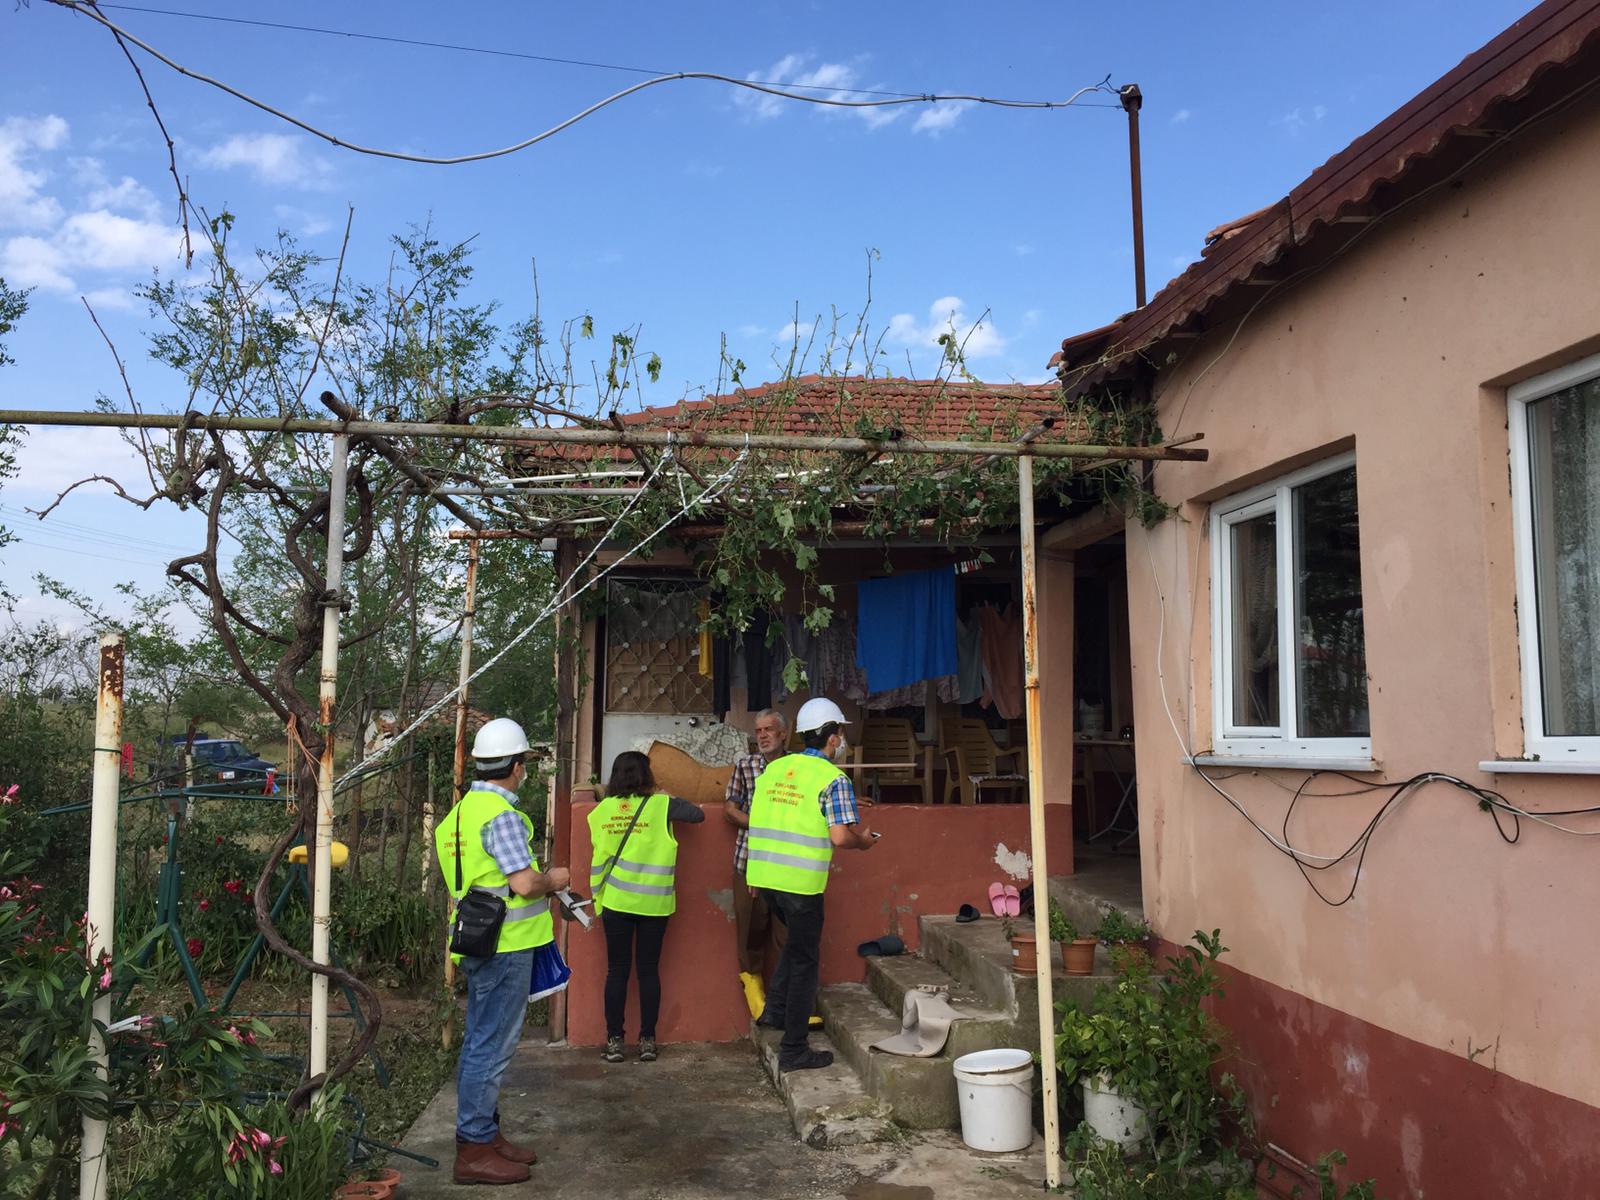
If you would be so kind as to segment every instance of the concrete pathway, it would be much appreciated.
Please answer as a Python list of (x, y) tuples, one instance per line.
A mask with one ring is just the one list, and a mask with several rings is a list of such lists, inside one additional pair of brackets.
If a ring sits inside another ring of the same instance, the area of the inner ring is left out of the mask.
[(533, 1143), (542, 1157), (530, 1182), (489, 1191), (460, 1189), (450, 1182), (455, 1108), (454, 1082), (436, 1096), (401, 1143), (405, 1149), (440, 1159), (437, 1172), (396, 1157), (392, 1163), (404, 1173), (403, 1200), (449, 1197), (627, 1197), (631, 1200), (693, 1200), (728, 1197), (763, 1200), (1006, 1200), (1038, 1197), (1043, 1185), (1043, 1153), (1038, 1137), (1028, 1152), (995, 1156), (968, 1150), (954, 1132), (912, 1133), (887, 1143), (818, 1151), (801, 1144), (750, 1043), (666, 1045), (657, 1063), (604, 1064), (597, 1049), (570, 1049), (532, 1040), (522, 1043), (508, 1075), (500, 1103), (508, 1136)]

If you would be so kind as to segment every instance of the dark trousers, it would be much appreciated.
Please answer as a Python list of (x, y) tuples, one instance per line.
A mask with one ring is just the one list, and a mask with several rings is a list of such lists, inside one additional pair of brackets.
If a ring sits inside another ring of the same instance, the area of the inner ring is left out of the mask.
[(604, 990), (604, 1004), (608, 1038), (623, 1036), (625, 1012), (630, 972), (636, 961), (639, 983), (640, 1037), (655, 1038), (661, 998), (659, 965), (668, 917), (642, 915), (605, 909), (602, 914), (602, 925), (606, 939), (608, 967)]
[(781, 1023), (784, 1033), (780, 1046), (780, 1064), (794, 1060), (807, 1052), (809, 1022), (814, 1006), (819, 977), (820, 948), (824, 919), (824, 895), (798, 895), (779, 891), (763, 890), (773, 915), (787, 928), (787, 937), (768, 991), (765, 1016), (771, 1023)]
[(767, 943), (770, 933), (777, 953), (781, 953), (787, 932), (781, 922), (773, 921), (765, 892), (749, 888), (744, 871), (736, 869), (733, 874), (732, 887), (736, 929), (736, 942), (739, 970), (744, 973), (762, 976), (768, 959)]

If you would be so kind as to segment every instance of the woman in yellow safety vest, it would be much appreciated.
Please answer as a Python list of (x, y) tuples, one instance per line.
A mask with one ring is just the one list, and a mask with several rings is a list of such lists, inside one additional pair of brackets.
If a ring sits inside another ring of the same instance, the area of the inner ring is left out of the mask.
[(624, 1020), (629, 977), (636, 961), (639, 980), (640, 1016), (639, 1058), (643, 1063), (656, 1060), (656, 1027), (661, 997), (659, 962), (668, 919), (675, 910), (675, 877), (677, 842), (671, 827), (673, 822), (700, 823), (706, 814), (698, 805), (657, 792), (647, 756), (631, 750), (616, 756), (603, 798), (588, 815), (592, 852), (590, 884), (596, 910), (600, 912), (607, 945), (608, 966), (604, 994), (607, 1040), (603, 1058), (608, 1062), (623, 1062)]

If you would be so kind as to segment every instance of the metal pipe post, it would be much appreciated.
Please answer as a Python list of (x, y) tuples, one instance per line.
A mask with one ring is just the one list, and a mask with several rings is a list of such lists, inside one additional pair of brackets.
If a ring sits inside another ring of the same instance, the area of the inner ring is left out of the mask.
[[(86, 919), (87, 948), (92, 982), (97, 989), (92, 1009), (95, 1026), (90, 1033), (90, 1056), (101, 1076), (109, 1077), (109, 1054), (98, 1028), (111, 1023), (112, 989), (98, 987), (101, 972), (108, 968), (113, 951), (120, 788), (122, 709), (124, 674), (124, 640), (122, 634), (108, 634), (101, 638), (92, 775), (92, 799)], [(82, 1126), (79, 1191), (80, 1200), (106, 1200), (109, 1168), (104, 1156), (109, 1122), (85, 1115)]]
[(432, 870), (434, 857), (433, 832), (435, 817), (435, 752), (430, 749), (427, 755), (427, 782), (422, 814), (422, 879), (421, 888), (424, 898), (431, 895), (433, 877)]
[(1142, 204), (1142, 175), (1139, 128), (1139, 114), (1142, 103), (1142, 92), (1136, 82), (1122, 86), (1119, 92), (1122, 105), (1128, 116), (1131, 194), (1135, 275), (1136, 306), (1142, 308), (1146, 303), (1144, 224)]
[(1037, 558), (1034, 513), (1033, 461), (1028, 455), (1018, 460), (1025, 665), (1025, 705), (1037, 983), (1047, 1187), (1054, 1189), (1060, 1185), (1060, 1137), (1053, 1011), (1053, 978), (1048, 931), (1048, 872), (1043, 771), (1036, 573)]
[[(476, 582), (480, 553), (479, 540), (473, 538), (468, 541), (469, 549), (464, 609), (461, 636), (462, 642), (458, 682), (451, 805), (458, 804), (465, 790), (466, 730), (468, 710), (468, 684), (471, 672)], [(447, 955), (445, 961), (445, 981), (447, 992), (453, 987), (455, 975), (454, 961)], [(451, 1028), (446, 1024), (442, 1031), (443, 1046), (448, 1049), (451, 1037)]]
[[(335, 709), (339, 628), (344, 547), (348, 437), (339, 433), (333, 437), (327, 530), (327, 546), (319, 695), (319, 721), (324, 742), (319, 767), (317, 809), (313, 843), (312, 961), (318, 965), (330, 964), (331, 882), (331, 847), (333, 836)], [(312, 978), (308, 1071), (310, 1077), (326, 1074), (328, 1059), (328, 976), (315, 973)], [(319, 1090), (315, 1102), (320, 1107), (323, 1093)]]
[(461, 634), (461, 649), (456, 710), (452, 803), (459, 801), (465, 785), (466, 731), (468, 708), (468, 683), (471, 672), (476, 580), (480, 553), (479, 541), (474, 538), (469, 540), (469, 550), (466, 580), (465, 605)]

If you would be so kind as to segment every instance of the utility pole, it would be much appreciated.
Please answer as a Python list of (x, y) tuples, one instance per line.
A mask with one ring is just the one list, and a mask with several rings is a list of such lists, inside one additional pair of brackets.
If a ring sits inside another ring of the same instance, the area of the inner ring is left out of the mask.
[(1146, 303), (1144, 224), (1142, 205), (1142, 181), (1139, 124), (1139, 113), (1142, 106), (1142, 91), (1135, 82), (1123, 86), (1119, 91), (1121, 104), (1128, 117), (1133, 248), (1134, 256), (1136, 306), (1142, 308)]

